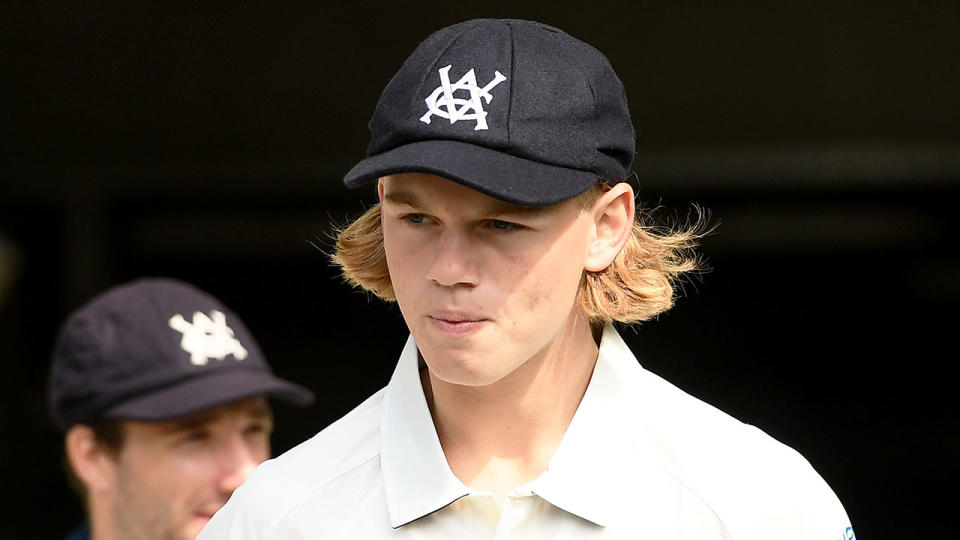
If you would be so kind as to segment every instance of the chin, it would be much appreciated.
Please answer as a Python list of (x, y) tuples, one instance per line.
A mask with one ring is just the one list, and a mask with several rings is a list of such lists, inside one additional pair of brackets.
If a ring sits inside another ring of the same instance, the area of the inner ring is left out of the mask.
[(502, 355), (493, 356), (487, 355), (464, 354), (460, 351), (446, 351), (442, 358), (435, 358), (431, 361), (425, 355), (425, 361), (432, 375), (436, 378), (447, 383), (461, 386), (478, 387), (494, 384), (510, 373), (502, 369), (490, 369), (504, 366), (493, 366), (493, 359), (502, 361)]
[(497, 374), (477, 373), (466, 373), (460, 372), (450, 373), (448, 369), (448, 372), (443, 372), (439, 373), (433, 372), (437, 378), (449, 384), (468, 387), (481, 387), (493, 384), (502, 379), (502, 375)]
[(437, 335), (427, 328), (425, 332), (422, 330), (414, 334), (419, 350), (433, 377), (447, 383), (461, 386), (480, 387), (496, 383), (523, 363), (512, 364), (507, 360), (512, 357), (509, 347), (504, 347), (504, 340), (500, 335), (498, 340), (491, 334), (456, 337)]

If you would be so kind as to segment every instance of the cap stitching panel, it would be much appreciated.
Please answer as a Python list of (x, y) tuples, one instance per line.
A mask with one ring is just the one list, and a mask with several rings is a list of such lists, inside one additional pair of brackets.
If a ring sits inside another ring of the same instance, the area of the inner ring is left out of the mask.
[(461, 31), (457, 35), (447, 46), (434, 57), (428, 69), (424, 70), (424, 74), (419, 83), (416, 95), (417, 102), (422, 102), (426, 99), (423, 93), (424, 86), (426, 83), (426, 79), (430, 77), (435, 71), (434, 69), (439, 62), (439, 59), (444, 56), (447, 52), (463, 38), (463, 36), (472, 26), (470, 27), (466, 27)]
[[(163, 287), (157, 287), (156, 289), (146, 296), (157, 317), (157, 320), (163, 323), (164, 329), (160, 330), (156, 333), (152, 333), (150, 338), (154, 345), (162, 350), (165, 343), (157, 343), (158, 334), (162, 332), (173, 332), (177, 334), (170, 334), (174, 339), (179, 333), (168, 325), (172, 315), (167, 315), (162, 308), (157, 297), (157, 293), (163, 293)], [(176, 343), (177, 354), (180, 354), (183, 350), (178, 339)]]
[(506, 127), (506, 141), (508, 144), (512, 142), (511, 134), (512, 120), (512, 106), (514, 102), (515, 78), (515, 68), (516, 64), (515, 53), (515, 42), (514, 29), (512, 25), (507, 23), (510, 34), (509, 45), (510, 43), (510, 68), (509, 91), (509, 97), (507, 110)]

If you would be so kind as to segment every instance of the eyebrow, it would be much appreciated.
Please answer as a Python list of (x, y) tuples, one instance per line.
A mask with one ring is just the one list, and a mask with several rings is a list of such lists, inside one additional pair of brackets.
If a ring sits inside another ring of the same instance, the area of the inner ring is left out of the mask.
[[(169, 432), (175, 432), (186, 431), (200, 427), (206, 424), (215, 422), (229, 413), (223, 410), (214, 410), (200, 413), (184, 419), (175, 420), (169, 426)], [(273, 416), (272, 411), (268, 404), (251, 408), (244, 408), (243, 411), (250, 419), (257, 421), (272, 421)]]
[[(483, 206), (481, 214), (489, 216), (516, 216), (533, 217), (547, 212), (551, 206), (537, 207), (520, 205), (498, 200), (490, 197)], [(384, 194), (384, 199), (392, 203), (408, 206), (414, 209), (420, 210), (425, 209), (425, 204), (413, 193), (402, 189), (398, 189)]]
[(414, 194), (401, 190), (399, 190), (384, 194), (384, 199), (395, 204), (400, 204), (419, 209), (422, 205)]

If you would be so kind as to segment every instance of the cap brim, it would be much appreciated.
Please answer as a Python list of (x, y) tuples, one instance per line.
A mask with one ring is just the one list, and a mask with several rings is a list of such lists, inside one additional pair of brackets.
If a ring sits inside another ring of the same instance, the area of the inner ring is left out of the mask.
[(357, 187), (383, 176), (405, 172), (421, 172), (444, 177), (500, 200), (526, 206), (546, 206), (570, 199), (582, 193), (600, 180), (594, 172), (565, 168), (541, 163), (484, 147), (454, 140), (429, 140), (410, 143), (362, 160), (346, 174), (343, 182), (349, 187)]
[(307, 406), (313, 403), (314, 395), (308, 389), (259, 370), (238, 369), (234, 370), (217, 370), (205, 376), (190, 378), (181, 382), (135, 398), (123, 401), (105, 410), (101, 416), (105, 418), (150, 421), (163, 421), (210, 409), (239, 400), (259, 395), (266, 395), (297, 406)]

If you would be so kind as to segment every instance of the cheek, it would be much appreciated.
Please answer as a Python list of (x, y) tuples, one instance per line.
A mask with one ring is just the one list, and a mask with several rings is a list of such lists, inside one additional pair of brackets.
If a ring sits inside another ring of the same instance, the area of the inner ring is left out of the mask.
[(522, 308), (529, 312), (534, 312), (545, 307), (547, 307), (551, 304), (552, 296), (556, 295), (556, 291), (555, 287), (545, 287), (543, 283), (537, 280), (537, 282), (526, 284), (520, 291), (520, 296), (522, 303)]
[(258, 444), (257, 449), (259, 459), (257, 460), (258, 464), (270, 458), (272, 454), (272, 450), (271, 446), (270, 435), (266, 435), (262, 441)]
[(247, 441), (247, 451), (253, 462), (258, 465), (271, 457), (271, 451), (270, 436), (266, 435), (261, 438), (259, 437)]
[(183, 491), (183, 483), (191, 483), (190, 476), (193, 471), (184, 470), (182, 461), (160, 453), (139, 456), (126, 462), (125, 466), (120, 471), (123, 478), (134, 487), (138, 497), (145, 500), (157, 500), (178, 501), (183, 498), (178, 494)]
[(527, 274), (520, 282), (512, 294), (513, 300), (506, 302), (510, 308), (511, 319), (528, 319), (534, 323), (549, 320), (566, 318), (574, 305), (579, 288), (581, 273), (577, 267), (571, 268), (568, 261), (543, 260), (534, 271)]
[(392, 230), (392, 227), (384, 227), (383, 233), (384, 241), (384, 249), (391, 280), (395, 290), (404, 288), (404, 282), (409, 280), (410, 276), (416, 271), (416, 263), (423, 258), (418, 252), (423, 246), (410, 241), (397, 231)]
[(568, 242), (567, 245), (559, 244), (556, 249), (548, 251), (537, 261), (522, 280), (517, 290), (519, 303), (517, 307), (528, 312), (537, 312), (545, 318), (565, 318), (574, 306), (582, 277), (582, 265), (573, 263), (582, 257), (581, 242)]
[(215, 453), (207, 451), (193, 451), (189, 452), (173, 450), (154, 457), (149, 464), (149, 469), (146, 473), (155, 489), (159, 493), (165, 493), (172, 504), (177, 500), (181, 504), (194, 498), (200, 493), (208, 490), (215, 484), (216, 472), (220, 466)]
[(207, 485), (211, 476), (210, 470), (216, 465), (209, 460), (197, 459), (194, 455), (189, 458), (185, 457), (171, 460), (164, 468), (166, 477), (160, 479), (164, 484), (164, 490), (171, 493), (171, 500), (181, 500), (190, 498), (192, 494)]

